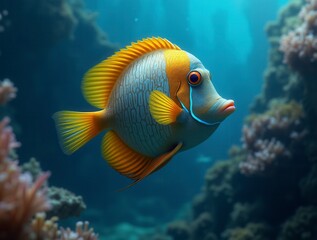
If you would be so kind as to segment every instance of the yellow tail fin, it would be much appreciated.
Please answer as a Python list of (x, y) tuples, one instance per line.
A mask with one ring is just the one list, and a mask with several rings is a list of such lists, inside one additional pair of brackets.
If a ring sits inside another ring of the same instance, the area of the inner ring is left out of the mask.
[(107, 127), (105, 117), (105, 112), (103, 109), (102, 111), (92, 112), (84, 112), (62, 111), (58, 112), (53, 115), (53, 117), (55, 120), (57, 129), (60, 139), (61, 146), (66, 154), (71, 154), (77, 150), (94, 137)]

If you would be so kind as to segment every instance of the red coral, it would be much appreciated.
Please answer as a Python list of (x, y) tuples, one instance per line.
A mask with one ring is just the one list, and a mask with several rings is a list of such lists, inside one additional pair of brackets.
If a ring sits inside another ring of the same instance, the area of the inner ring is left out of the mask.
[(10, 156), (10, 151), (20, 144), (15, 141), (15, 137), (10, 126), (8, 126), (9, 118), (4, 118), (0, 123), (0, 239), (28, 239), (28, 224), (36, 213), (41, 211), (45, 211), (49, 209), (49, 204), (45, 190), (41, 188), (49, 176), (49, 173), (45, 173), (38, 177), (38, 179), (33, 183), (30, 175), (26, 173), (22, 173), (16, 161), (13, 160)]
[[(14, 149), (21, 145), (16, 139), (12, 129), (9, 125), (10, 119), (6, 117), (0, 121), (0, 240), (6, 240), (10, 239), (15, 240), (43, 239), (47, 240), (51, 239), (58, 240), (83, 239), (84, 240), (98, 240), (98, 235), (94, 233), (93, 229), (89, 227), (89, 223), (78, 222), (76, 226), (76, 232), (71, 231), (69, 228), (65, 229), (58, 229), (57, 221), (57, 217), (54, 217), (49, 220), (45, 220), (45, 213), (41, 213), (50, 209), (50, 206), (45, 184), (50, 174), (48, 172), (40, 174), (34, 182), (30, 173), (28, 172), (23, 173), (17, 161), (11, 156)], [(5, 103), (15, 97), (15, 94), (17, 90), (9, 80), (4, 80), (0, 85), (0, 105)]]

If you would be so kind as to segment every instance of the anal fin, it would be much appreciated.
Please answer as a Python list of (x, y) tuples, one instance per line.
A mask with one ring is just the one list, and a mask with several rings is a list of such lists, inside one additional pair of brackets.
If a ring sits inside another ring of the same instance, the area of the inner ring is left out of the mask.
[(121, 174), (135, 181), (132, 184), (127, 187), (129, 187), (137, 183), (169, 162), (170, 159), (179, 151), (182, 146), (182, 143), (180, 143), (170, 151), (156, 158), (148, 157), (136, 152), (124, 143), (117, 135), (114, 131), (109, 131), (104, 137), (102, 146), (103, 156), (110, 165), (113, 168)]
[(158, 170), (166, 165), (172, 158), (181, 148), (183, 144), (182, 143), (178, 143), (172, 150), (156, 158), (153, 158), (151, 162), (147, 167), (142, 173), (137, 180), (136, 178), (135, 181), (131, 184), (128, 187), (132, 186), (139, 182), (152, 173)]

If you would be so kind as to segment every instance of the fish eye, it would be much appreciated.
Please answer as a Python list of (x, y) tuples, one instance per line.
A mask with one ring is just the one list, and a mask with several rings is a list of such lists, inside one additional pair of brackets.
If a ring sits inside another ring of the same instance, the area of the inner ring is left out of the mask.
[(187, 80), (190, 85), (195, 86), (199, 85), (200, 84), (202, 80), (202, 76), (201, 76), (200, 72), (196, 71), (191, 71), (187, 76)]

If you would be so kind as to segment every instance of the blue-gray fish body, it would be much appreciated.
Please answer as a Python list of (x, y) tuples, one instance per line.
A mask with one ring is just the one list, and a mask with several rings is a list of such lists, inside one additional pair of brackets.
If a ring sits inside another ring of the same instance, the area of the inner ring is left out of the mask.
[(109, 130), (102, 141), (102, 152), (105, 159), (115, 170), (137, 182), (162, 167), (178, 152), (194, 147), (209, 137), (216, 129), (223, 120), (235, 110), (232, 100), (223, 99), (216, 91), (211, 81), (210, 73), (197, 58), (165, 39), (159, 38), (149, 38), (133, 44), (118, 52), (95, 66), (86, 73), (83, 83), (83, 92), (88, 102), (102, 110), (87, 113), (68, 111), (62, 111), (55, 114), (55, 118), (60, 135), (62, 145), (66, 153), (74, 152), (95, 136), (105, 129)]

